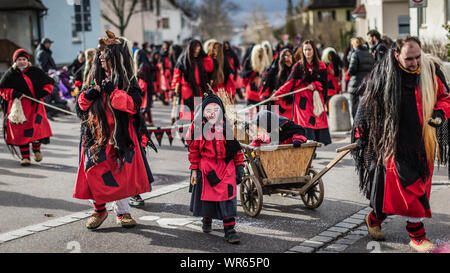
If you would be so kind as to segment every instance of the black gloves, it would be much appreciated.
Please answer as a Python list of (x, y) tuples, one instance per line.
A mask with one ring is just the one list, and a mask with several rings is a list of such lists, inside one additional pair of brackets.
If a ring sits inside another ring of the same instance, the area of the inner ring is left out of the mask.
[(106, 81), (102, 82), (102, 87), (103, 91), (107, 93), (109, 96), (113, 92), (115, 88), (114, 84), (110, 81)]
[(236, 166), (236, 182), (238, 186), (242, 181), (243, 178), (245, 174), (244, 170), (244, 166), (243, 165), (240, 165)]
[(432, 115), (432, 119), (428, 121), (428, 124), (433, 127), (437, 128), (442, 126), (445, 120), (444, 112), (441, 110), (434, 110)]
[(12, 98), (20, 98), (23, 94), (23, 93), (19, 91), (14, 89), (12, 93)]
[(93, 87), (89, 87), (85, 92), (85, 98), (91, 101), (93, 101), (100, 97), (100, 92)]

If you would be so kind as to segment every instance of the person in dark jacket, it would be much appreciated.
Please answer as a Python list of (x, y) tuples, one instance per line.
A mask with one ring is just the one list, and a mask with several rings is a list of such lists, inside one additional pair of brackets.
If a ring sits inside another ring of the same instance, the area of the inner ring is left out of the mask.
[(358, 91), (358, 89), (365, 76), (370, 73), (375, 62), (373, 57), (370, 53), (368, 49), (364, 45), (364, 41), (362, 37), (351, 38), (351, 43), (354, 50), (351, 56), (349, 65), (348, 74), (350, 78), (348, 86), (348, 90), (351, 98), (352, 116), (354, 119), (359, 103), (359, 99), (361, 95)]
[(370, 50), (374, 57), (375, 61), (376, 62), (382, 59), (385, 54), (386, 54), (387, 50), (387, 46), (382, 41), (380, 33), (376, 30), (370, 30), (367, 34), (368, 43), (370, 47)]
[(36, 62), (37, 60), (37, 66), (42, 69), (46, 73), (51, 69), (57, 70), (56, 65), (52, 56), (52, 52), (50, 49), (52, 43), (54, 42), (47, 38), (44, 38), (41, 42), (37, 48), (35, 52)]
[(83, 80), (83, 74), (86, 60), (85, 55), (83, 51), (81, 51), (77, 57), (72, 63), (72, 64), (67, 67), (67, 69), (72, 76), (74, 77), (74, 81), (79, 81), (81, 84)]

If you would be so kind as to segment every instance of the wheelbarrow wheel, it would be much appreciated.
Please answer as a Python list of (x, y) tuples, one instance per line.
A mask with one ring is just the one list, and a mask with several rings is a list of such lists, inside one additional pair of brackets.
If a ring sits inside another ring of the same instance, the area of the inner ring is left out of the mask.
[[(314, 186), (313, 186), (303, 194), (302, 193), (301, 198), (305, 206), (310, 209), (314, 209), (320, 206), (323, 201), (324, 195), (324, 186), (321, 178), (315, 184)], [(311, 177), (311, 179), (318, 174), (317, 173), (317, 172), (311, 169), (310, 169), (308, 173)]]
[(256, 217), (260, 212), (262, 208), (263, 200), (263, 195), (262, 188), (259, 182), (254, 175), (249, 175), (244, 177), (244, 178), (240, 185), (240, 200), (245, 213), (252, 217)]

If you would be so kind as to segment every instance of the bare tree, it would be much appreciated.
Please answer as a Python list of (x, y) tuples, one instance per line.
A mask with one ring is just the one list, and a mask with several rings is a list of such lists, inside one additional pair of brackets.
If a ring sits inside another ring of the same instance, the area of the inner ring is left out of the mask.
[(268, 17), (267, 12), (260, 3), (253, 7), (250, 16), (247, 20), (247, 24), (243, 33), (242, 38), (244, 43), (260, 43), (265, 40), (272, 41), (274, 38), (273, 29), (270, 25)]
[(126, 29), (132, 16), (140, 11), (137, 6), (139, 2), (143, 3), (145, 1), (139, 0), (100, 0), (105, 2), (105, 6), (107, 6), (113, 13), (116, 18), (110, 18), (109, 13), (102, 10), (101, 15), (103, 19), (110, 23), (119, 30), (121, 36), (124, 36), (125, 29)]
[(229, 17), (230, 13), (237, 12), (238, 6), (232, 2), (228, 0), (203, 0), (199, 7), (198, 11), (200, 22), (201, 22), (198, 28), (198, 32), (204, 41), (212, 38), (220, 40), (226, 40), (231, 38), (233, 34), (233, 25)]
[(293, 20), (294, 12), (294, 7), (292, 1), (293, 0), (288, 0), (288, 4), (286, 16), (286, 32), (289, 37), (289, 39), (292, 43), (294, 41), (297, 35), (297, 29), (296, 31), (295, 21)]

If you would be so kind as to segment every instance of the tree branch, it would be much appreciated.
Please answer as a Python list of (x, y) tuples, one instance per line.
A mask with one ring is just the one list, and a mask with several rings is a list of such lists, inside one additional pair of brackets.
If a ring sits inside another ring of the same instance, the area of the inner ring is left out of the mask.
[(110, 18), (102, 11), (101, 10), (101, 15), (103, 19), (104, 19), (110, 23), (115, 27), (119, 29), (120, 29), (120, 26), (116, 23)]
[(125, 30), (125, 28), (126, 28), (130, 20), (132, 15), (138, 12), (135, 12), (136, 5), (138, 1), (139, 0), (132, 0), (134, 1), (130, 4), (132, 5), (129, 11), (129, 13), (123, 25)]

